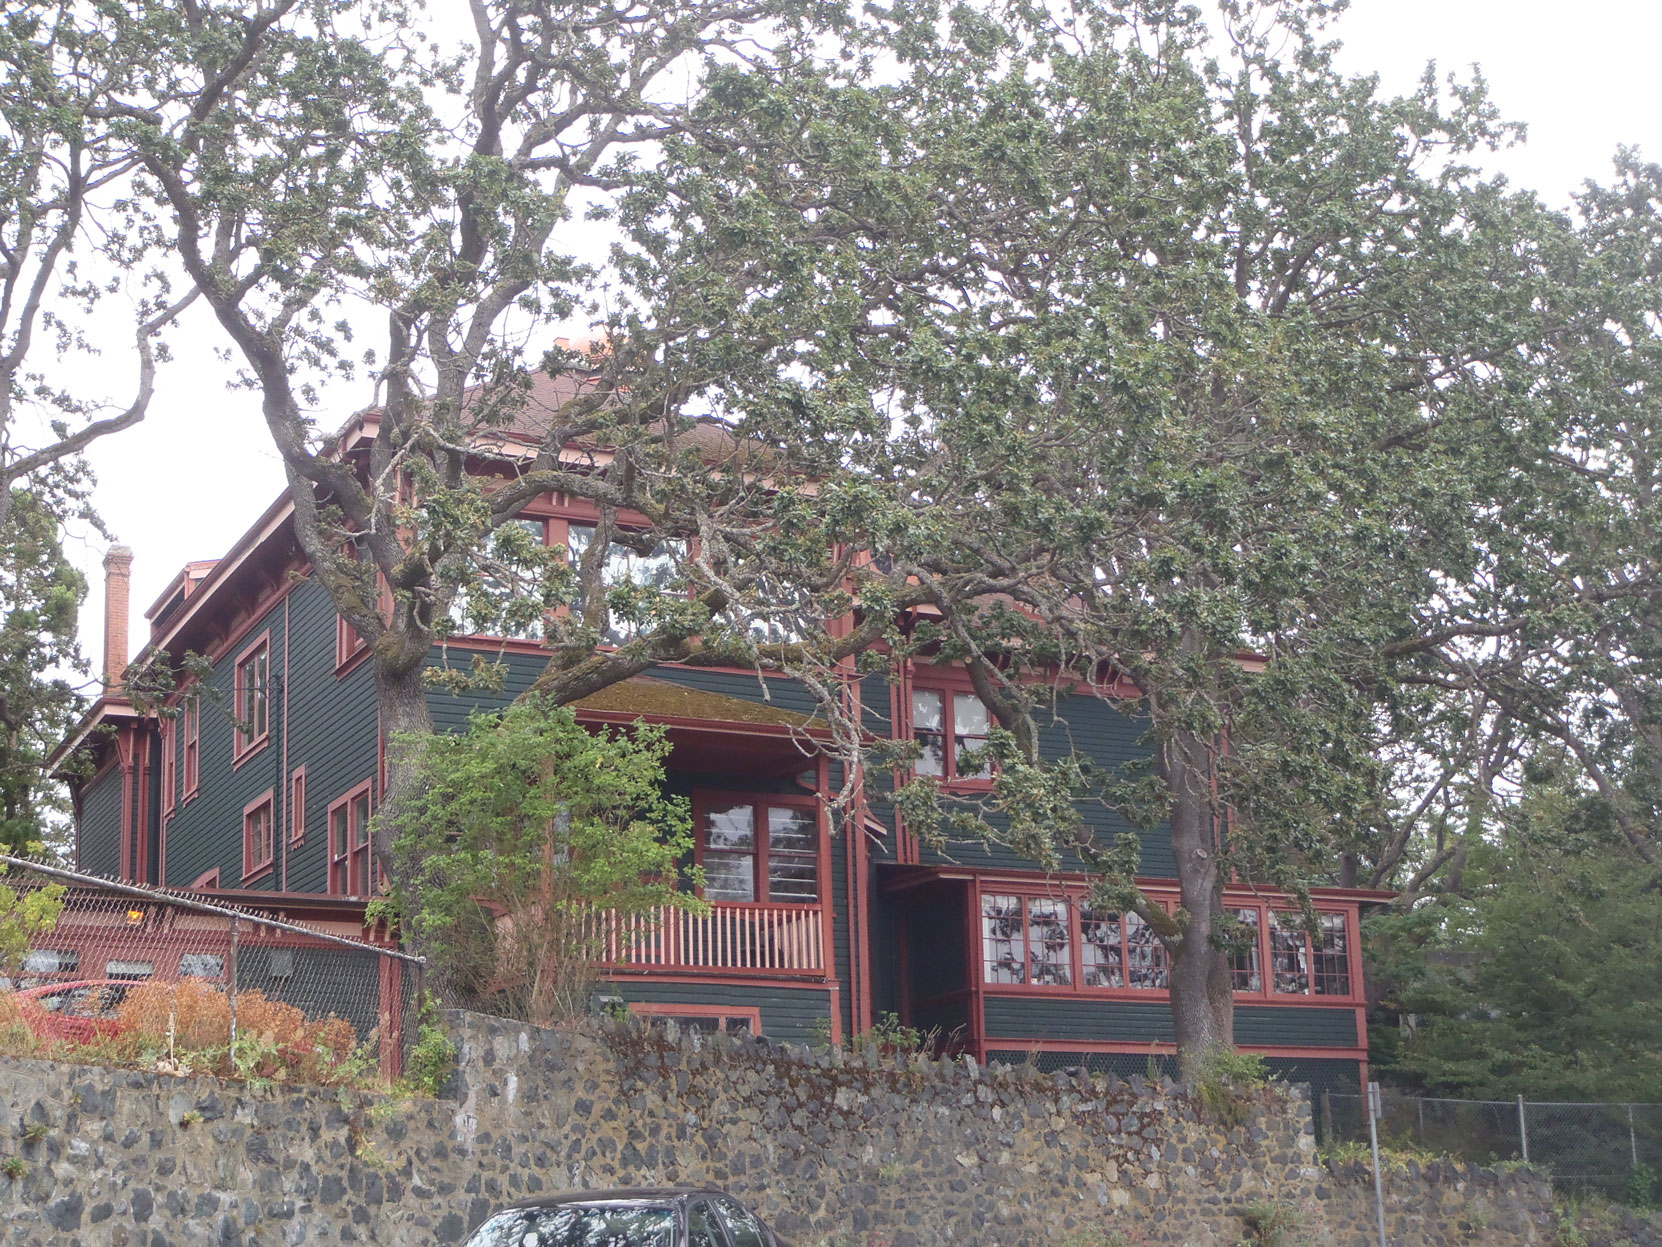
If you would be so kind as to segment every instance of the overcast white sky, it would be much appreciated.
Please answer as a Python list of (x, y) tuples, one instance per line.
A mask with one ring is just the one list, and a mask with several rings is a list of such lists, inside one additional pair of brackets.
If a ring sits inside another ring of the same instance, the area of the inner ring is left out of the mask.
[[(1662, 5), (1653, 0), (1357, 0), (1335, 29), (1348, 71), (1379, 73), (1385, 92), (1409, 90), (1430, 59), (1444, 72), (1480, 64), (1504, 116), (1528, 124), (1528, 144), (1493, 158), (1491, 167), (1558, 206), (1586, 179), (1605, 180), (1618, 143), (1638, 146), (1652, 159), (1662, 158), (1662, 110), (1658, 110), (1655, 59), (1662, 42)], [(177, 361), (164, 370), (150, 414), (142, 426), (98, 443), (90, 456), (99, 478), (95, 503), (117, 540), (135, 548), (133, 634), (135, 650), (148, 635), (141, 613), (185, 562), (221, 555), (283, 489), (281, 469), (251, 394), (225, 388), (231, 373), (209, 347), (214, 327), (197, 320), (197, 331), (176, 339)], [(77, 540), (74, 553), (93, 585), (81, 615), (85, 650), (95, 665), (101, 661), (103, 539)], [(340, 419), (369, 400), (367, 390), (340, 393)], [(112, 378), (112, 395), (119, 395), (125, 378)]]

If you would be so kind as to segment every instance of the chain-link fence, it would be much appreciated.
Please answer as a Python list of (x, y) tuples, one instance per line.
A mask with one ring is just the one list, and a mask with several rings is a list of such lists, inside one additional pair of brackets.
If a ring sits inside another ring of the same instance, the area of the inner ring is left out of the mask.
[(271, 1080), (370, 1086), (398, 1078), (408, 1045), (415, 1037), (423, 974), (421, 959), (363, 939), (361, 921), (299, 923), (271, 913), (215, 903), (198, 893), (181, 893), (107, 880), (0, 854), (0, 1052), (145, 1064), (181, 1072), (210, 1072)]
[[(1412, 1096), (1382, 1089), (1378, 1126), (1381, 1146), (1446, 1155), (1482, 1164), (1523, 1160), (1547, 1170), (1557, 1188), (1569, 1192), (1595, 1192), (1613, 1200), (1649, 1206), (1662, 1196), (1657, 1176), (1662, 1173), (1662, 1104), (1615, 1104), (1530, 1101), (1522, 1097), (1506, 1101), (1475, 1101)], [(1363, 1095), (1324, 1093), (1317, 1098), (1317, 1125), (1325, 1142), (1368, 1141), (1367, 1101)]]

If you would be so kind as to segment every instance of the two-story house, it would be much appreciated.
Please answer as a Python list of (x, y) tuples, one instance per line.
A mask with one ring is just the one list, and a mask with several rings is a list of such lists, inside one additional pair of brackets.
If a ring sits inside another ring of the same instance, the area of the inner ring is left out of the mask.
[[(1143, 1072), (1172, 1053), (1166, 965), (1160, 943), (1136, 916), (1091, 908), (1083, 874), (1048, 875), (1009, 851), (966, 842), (941, 851), (907, 834), (884, 797), (894, 777), (870, 777), (854, 817), (833, 820), (830, 799), (844, 778), (810, 694), (781, 674), (667, 664), (576, 703), (578, 721), (591, 725), (662, 724), (671, 743), (667, 785), (691, 800), (709, 915), (677, 914), (612, 948), (605, 989), (635, 1010), (798, 1041), (860, 1033), (885, 1013), (943, 1037), (979, 1058)], [(248, 905), (358, 915), (375, 885), (367, 828), (382, 791), (384, 746), (366, 653), (339, 617), (296, 545), (285, 495), (217, 560), (188, 564), (146, 612), (151, 649), (208, 656), (212, 698), (182, 687), (173, 717), (137, 713), (114, 684), (127, 661), (124, 555), (111, 560), (106, 666), (113, 684), (63, 750), (91, 750), (94, 766), (74, 784), (78, 864), (89, 873), (231, 894)], [(1313, 939), (1292, 903), (1243, 887), (1228, 899), (1258, 940), (1236, 963), (1236, 1039), (1285, 1073), (1326, 1085), (1357, 1082), (1367, 1061), (1358, 909), (1380, 894), (1332, 888), (1315, 892), (1321, 930)], [(867, 732), (919, 740), (921, 769), (967, 800), (989, 784), (959, 761), (987, 732), (988, 716), (961, 669), (910, 662), (850, 682)], [(1143, 726), (1114, 699), (1084, 693), (1062, 697), (1043, 748), (1084, 750), (1108, 766), (1144, 751)], [(432, 690), (431, 711), (441, 728), (460, 727), (478, 704), (503, 702), (533, 681), (545, 658), (537, 639), (457, 636), (432, 661), (464, 662), (474, 650), (501, 657), (509, 674), (502, 692), (470, 700)], [(547, 545), (581, 548), (597, 521), (589, 504), (550, 495), (528, 509), (521, 519)], [(1102, 837), (1141, 833), (1148, 890), (1177, 904), (1170, 848), (1161, 832), (1138, 833), (1105, 806), (1083, 811)], [(654, 576), (651, 560), (619, 552), (616, 574)]]

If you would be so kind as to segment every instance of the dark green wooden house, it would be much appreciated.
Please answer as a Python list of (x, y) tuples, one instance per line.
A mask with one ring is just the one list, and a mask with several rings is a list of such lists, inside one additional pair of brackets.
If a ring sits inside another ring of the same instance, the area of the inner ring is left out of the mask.
[[(980, 1059), (1141, 1072), (1169, 1061), (1172, 1034), (1162, 949), (1136, 916), (1091, 910), (1082, 876), (1048, 876), (1007, 851), (965, 843), (944, 854), (905, 834), (882, 796), (892, 777), (866, 782), (857, 815), (834, 827), (826, 798), (843, 784), (838, 762), (813, 747), (819, 729), (811, 696), (787, 679), (740, 671), (665, 665), (577, 704), (578, 720), (593, 724), (662, 723), (672, 744), (668, 784), (692, 801), (710, 903), (709, 916), (672, 915), (645, 936), (619, 942), (606, 989), (636, 1011), (795, 1041), (850, 1036), (889, 1013)], [(189, 564), (148, 611), (151, 648), (211, 656), (214, 698), (178, 694), (179, 717), (138, 714), (113, 687), (61, 752), (89, 750), (94, 767), (74, 784), (78, 863), (89, 873), (238, 895), (243, 902), (279, 909), (303, 900), (311, 914), (358, 925), (375, 881), (365, 829), (380, 796), (384, 747), (366, 655), (305, 566), (283, 497), (216, 562)], [(1326, 1085), (1353, 1083), (1365, 1075), (1366, 1041), (1357, 913), (1380, 894), (1332, 888), (1315, 894), (1322, 930), (1312, 939), (1290, 905), (1245, 888), (1229, 901), (1259, 934), (1255, 951), (1237, 961), (1237, 1040), (1289, 1075)], [(968, 801), (987, 781), (960, 771), (956, 752), (985, 732), (986, 716), (961, 671), (909, 664), (851, 686), (869, 732), (918, 736), (925, 746), (922, 767)], [(1082, 749), (1109, 764), (1140, 752), (1142, 729), (1111, 698), (1082, 694), (1062, 698), (1049, 747)], [(503, 698), (528, 684), (543, 664), (538, 641), (466, 636), (448, 642), (453, 663), (480, 649), (504, 656), (511, 674)], [(551, 546), (580, 541), (596, 516), (582, 504), (549, 497), (523, 517)], [(1161, 834), (1147, 834), (1141, 855), (1151, 892), (1177, 902), (1169, 849)], [(431, 707), (440, 725), (460, 725), (476, 704), (435, 691)], [(125, 618), (107, 622), (111, 680), (126, 665)], [(1104, 836), (1137, 833), (1100, 807), (1087, 813)], [(125, 565), (112, 566), (112, 610), (126, 612)]]

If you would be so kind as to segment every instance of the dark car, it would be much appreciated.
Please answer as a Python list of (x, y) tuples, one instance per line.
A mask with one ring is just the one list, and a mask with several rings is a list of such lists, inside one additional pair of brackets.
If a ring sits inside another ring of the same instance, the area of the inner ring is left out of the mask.
[(731, 1196), (716, 1190), (681, 1188), (649, 1188), (568, 1193), (522, 1202), (493, 1215), (467, 1241), (466, 1247), (786, 1247), (754, 1212)]

